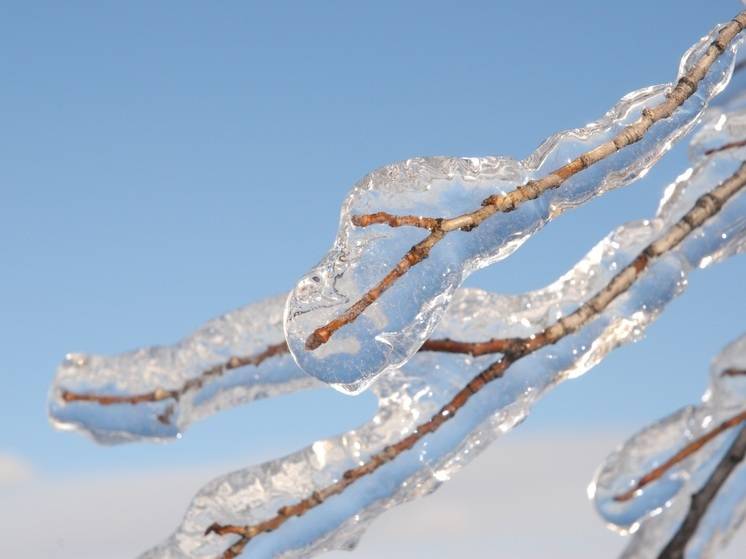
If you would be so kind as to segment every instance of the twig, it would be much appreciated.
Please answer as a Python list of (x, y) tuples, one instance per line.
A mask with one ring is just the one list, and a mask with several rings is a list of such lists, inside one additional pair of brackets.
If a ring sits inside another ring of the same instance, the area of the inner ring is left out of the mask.
[(355, 215), (351, 218), (353, 225), (361, 227), (366, 227), (375, 224), (385, 224), (393, 227), (410, 226), (433, 230), (441, 226), (444, 219), (409, 215), (394, 215), (387, 212), (378, 212), (376, 213), (361, 215)]
[(711, 475), (699, 491), (693, 494), (688, 512), (682, 523), (672, 538), (660, 553), (657, 559), (684, 559), (687, 544), (695, 534), (699, 525), (719, 491), (732, 473), (746, 457), (746, 427), (742, 427), (738, 435)]
[(627, 291), (654, 260), (674, 248), (694, 230), (701, 226), (706, 220), (718, 213), (723, 205), (746, 185), (746, 161), (735, 173), (708, 193), (701, 196), (690, 210), (664, 233), (662, 237), (648, 245), (633, 261), (613, 277), (605, 287), (574, 311), (536, 334), (525, 338), (516, 338), (505, 344), (503, 356), (473, 378), (444, 406), (428, 420), (418, 426), (413, 432), (396, 443), (385, 447), (359, 466), (345, 471), (340, 480), (314, 492), (310, 496), (278, 510), (275, 516), (253, 525), (223, 525), (216, 522), (207, 528), (205, 534), (238, 535), (239, 539), (222, 555), (223, 559), (232, 559), (242, 552), (251, 539), (262, 533), (276, 530), (290, 518), (302, 515), (343, 491), (357, 480), (372, 473), (404, 452), (410, 449), (424, 437), (438, 430), (441, 425), (452, 418), (469, 400), (489, 383), (503, 376), (510, 366), (524, 357), (552, 344), (575, 332), (600, 314), (618, 297)]
[(268, 359), (289, 352), (285, 341), (269, 346), (261, 352), (250, 356), (232, 357), (225, 362), (216, 365), (204, 371), (197, 376), (186, 381), (181, 387), (174, 389), (157, 388), (149, 392), (132, 395), (106, 395), (91, 393), (81, 393), (68, 390), (62, 390), (60, 396), (64, 402), (89, 402), (101, 405), (128, 404), (134, 405), (147, 402), (157, 402), (169, 399), (179, 400), (183, 396), (190, 391), (199, 389), (209, 380), (219, 377), (228, 371), (249, 365), (258, 366)]
[[(104, 406), (125, 404), (134, 405), (158, 402), (171, 399), (177, 401), (190, 392), (201, 388), (207, 383), (215, 380), (229, 371), (247, 366), (258, 366), (270, 358), (277, 357), (289, 353), (287, 345), (285, 341), (269, 346), (259, 353), (247, 356), (233, 356), (225, 362), (217, 364), (203, 371), (195, 377), (184, 382), (180, 387), (171, 389), (159, 388), (144, 393), (125, 395), (111, 395), (89, 392), (80, 392), (64, 389), (60, 391), (60, 397), (65, 403), (80, 402), (93, 403)], [(419, 350), (423, 351), (468, 354), (476, 357), (490, 353), (503, 353), (512, 342), (512, 339), (495, 339), (484, 342), (460, 342), (448, 338), (427, 340)], [(170, 409), (157, 417), (163, 423), (168, 423), (173, 410)]]
[(746, 146), (746, 139), (738, 141), (730, 142), (718, 147), (709, 149), (704, 152), (704, 155), (707, 156), (720, 152), (728, 150), (742, 147)]
[[(634, 123), (626, 127), (614, 138), (584, 153), (540, 179), (530, 181), (505, 194), (492, 195), (482, 201), (481, 207), (471, 212), (447, 219), (443, 219), (436, 225), (425, 227), (431, 231), (426, 238), (411, 247), (394, 268), (370, 290), (337, 317), (312, 332), (305, 342), (306, 349), (313, 350), (327, 342), (337, 330), (353, 321), (410, 269), (426, 259), (434, 247), (447, 235), (455, 230), (470, 231), (478, 227), (486, 220), (497, 213), (513, 211), (522, 203), (535, 199), (548, 190), (555, 189), (564, 183), (567, 179), (614, 154), (625, 147), (640, 141), (655, 123), (669, 117), (693, 94), (711, 66), (746, 25), (746, 10), (722, 28), (699, 61), (682, 76), (667, 96), (666, 100), (654, 107), (643, 109), (640, 118)], [(360, 224), (386, 223), (392, 226), (416, 224), (416, 219), (433, 219), (410, 216), (395, 216), (382, 213), (352, 217), (353, 223)]]
[(729, 377), (746, 376), (746, 369), (729, 368), (729, 369), (724, 370), (721, 374), (722, 377)]
[(746, 410), (724, 421), (714, 429), (692, 441), (659, 466), (653, 469), (641, 477), (630, 490), (614, 497), (614, 501), (621, 502), (628, 501), (635, 497), (638, 491), (654, 481), (658, 480), (673, 467), (699, 451), (703, 447), (726, 431), (746, 421)]
[(495, 338), (481, 342), (470, 342), (456, 341), (449, 338), (443, 338), (441, 339), (431, 339), (426, 341), (421, 347), (419, 351), (425, 351), (464, 354), (468, 354), (474, 357), (490, 354), (505, 353), (511, 349), (521, 338)]

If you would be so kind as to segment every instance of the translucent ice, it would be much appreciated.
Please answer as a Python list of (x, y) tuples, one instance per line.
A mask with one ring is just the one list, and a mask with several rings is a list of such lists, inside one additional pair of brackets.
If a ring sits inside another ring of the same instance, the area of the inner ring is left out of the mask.
[[(271, 531), (254, 536), (245, 549), (248, 557), (307, 557), (319, 551), (353, 548), (369, 521), (392, 506), (432, 492), (502, 433), (507, 432), (526, 417), (533, 403), (560, 381), (583, 374), (616, 346), (639, 339), (645, 328), (686, 285), (688, 272), (721, 260), (746, 248), (746, 194), (742, 190), (713, 218), (666, 255), (651, 262), (632, 286), (577, 332), (516, 362), (502, 377), (482, 387), (452, 418), (386, 463), (352, 483), (341, 495), (333, 495), (301, 516), (290, 518)], [(448, 402), (466, 383), (496, 359), (496, 355), (472, 356), (420, 351), (405, 364), (382, 377), (372, 388), (380, 404), (374, 417), (358, 429), (330, 439), (318, 441), (294, 454), (219, 477), (204, 487), (193, 500), (181, 525), (171, 537), (142, 557), (152, 558), (218, 557), (236, 541), (237, 535), (204, 534), (214, 522), (250, 526), (276, 516), (278, 509), (308, 497), (344, 477), (344, 473), (414, 431)], [(746, 152), (735, 149), (706, 154), (698, 142), (693, 149), (698, 164), (666, 190), (657, 217), (624, 225), (608, 236), (567, 274), (543, 290), (519, 295), (499, 295), (471, 289), (455, 290), (451, 305), (435, 332), (435, 337), (476, 340), (530, 336), (571, 312), (607, 284), (618, 271), (631, 262), (641, 250), (683, 216), (697, 198), (736, 170)], [(708, 121), (707, 130), (697, 137), (701, 143), (718, 126), (721, 141), (733, 141), (732, 128), (720, 125), (720, 118)]]
[(139, 439), (166, 439), (175, 437), (191, 422), (227, 407), (262, 398), (311, 387), (320, 383), (300, 370), (289, 356), (282, 334), (282, 316), (285, 299), (284, 295), (241, 308), (209, 322), (191, 336), (172, 346), (150, 347), (110, 357), (80, 354), (69, 354), (59, 368), (50, 392), (49, 411), (53, 423), (60, 428), (81, 430), (100, 442), (113, 443)]
[[(323, 344), (311, 350), (306, 345), (316, 330), (339, 316), (394, 268), (409, 248), (423, 239), (429, 231), (415, 227), (390, 227), (384, 224), (361, 227), (353, 225), (353, 217), (383, 211), (399, 215), (451, 217), (475, 210), (487, 196), (508, 192), (524, 182), (543, 177), (577, 156), (608, 141), (640, 117), (644, 109), (661, 104), (672, 85), (651, 86), (628, 94), (601, 119), (584, 127), (553, 135), (523, 162), (504, 157), (437, 157), (412, 159), (382, 167), (365, 177), (355, 186), (343, 204), (337, 238), (329, 254), (299, 282), (288, 300), (285, 319), (286, 337), (293, 356), (304, 370), (341, 390), (354, 393), (365, 388), (382, 371), (393, 369), (407, 361), (433, 332), (459, 286), (471, 272), (507, 257), (551, 218), (602, 193), (624, 185), (641, 176), (693, 125), (709, 101), (725, 87), (731, 75), (734, 57), (741, 40), (740, 35), (708, 70), (695, 93), (668, 118), (656, 123), (642, 139), (568, 179), (559, 187), (524, 203), (512, 212), (495, 214), (471, 231), (454, 230), (443, 238), (423, 261), (410, 269), (351, 322), (341, 327)], [(679, 78), (700, 60), (717, 33), (717, 29), (694, 45), (681, 59)]]
[[(285, 297), (281, 296), (242, 308), (210, 322), (191, 336), (173, 346), (149, 347), (112, 357), (80, 354), (70, 354), (60, 366), (51, 390), (49, 408), (53, 423), (60, 428), (79, 429), (101, 442), (114, 443), (144, 438), (163, 439), (175, 437), (193, 421), (222, 409), (257, 399), (307, 388), (320, 384), (297, 367), (284, 350), (282, 332), (282, 310)], [(537, 316), (555, 317), (568, 312), (583, 297), (597, 289), (645, 242), (660, 231), (663, 221), (659, 219), (626, 226), (617, 235), (625, 234), (623, 239), (613, 238), (595, 249), (591, 257), (600, 251), (608, 272), (589, 268), (587, 278), (581, 272), (583, 264), (560, 289), (556, 286), (526, 296), (533, 310), (523, 309), (506, 323), (525, 321), (532, 328), (538, 327)], [(667, 223), (680, 216), (702, 191), (733, 170), (746, 149), (732, 149), (713, 156), (703, 157), (707, 150), (736, 138), (746, 137), (746, 112), (739, 111), (726, 113), (719, 109), (709, 111), (708, 123), (691, 144), (693, 157), (702, 157), (704, 161), (689, 178), (667, 188), (661, 213)], [(703, 266), (731, 252), (743, 249), (739, 226), (743, 228), (743, 202), (734, 199), (717, 220), (703, 228), (707, 235), (680, 248), (691, 260)], [(466, 325), (459, 331), (454, 325), (454, 338), (475, 339), (496, 335), (486, 323), (483, 329), (472, 331)], [(462, 319), (469, 324), (476, 323), (457, 308), (455, 323)], [(495, 313), (516, 313), (512, 307), (503, 308), (495, 301)], [(518, 335), (518, 330), (502, 329), (506, 336)], [(554, 301), (548, 311), (543, 310), (549, 297)], [(722, 222), (720, 237), (713, 233)], [(496, 301), (513, 301), (509, 297)]]
[[(636, 491), (633, 498), (623, 501), (614, 499), (633, 488), (640, 477), (664, 462), (689, 443), (712, 431), (723, 422), (746, 411), (746, 335), (725, 348), (714, 362), (711, 369), (710, 386), (699, 405), (682, 409), (635, 435), (607, 459), (591, 486), (596, 507), (611, 525), (623, 531), (634, 531), (635, 535), (623, 556), (629, 559), (655, 559), (680, 526), (689, 508), (691, 495), (703, 486), (739, 432), (740, 425), (725, 431), (693, 454), (670, 469), (659, 479)], [(685, 557), (691, 559), (709, 557), (725, 544), (746, 516), (746, 463), (742, 463), (730, 476), (707, 510), (689, 543)], [(743, 371), (744, 375), (728, 375), (727, 371)]]

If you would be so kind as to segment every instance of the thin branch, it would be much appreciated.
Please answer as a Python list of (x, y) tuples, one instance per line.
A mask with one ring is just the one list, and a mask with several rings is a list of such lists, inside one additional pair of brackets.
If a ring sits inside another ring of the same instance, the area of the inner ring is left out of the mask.
[[(80, 402), (93, 403), (104, 406), (124, 404), (137, 405), (143, 403), (152, 403), (170, 399), (178, 401), (189, 392), (198, 390), (206, 384), (219, 378), (228, 371), (247, 366), (257, 367), (271, 358), (289, 354), (288, 345), (284, 341), (269, 346), (259, 353), (246, 356), (233, 356), (225, 362), (217, 364), (203, 371), (195, 377), (184, 382), (180, 387), (171, 389), (159, 388), (144, 393), (125, 395), (110, 395), (91, 392), (79, 392), (63, 389), (60, 393), (60, 397), (65, 403)], [(427, 340), (419, 350), (423, 351), (468, 354), (476, 357), (490, 353), (504, 353), (513, 341), (512, 339), (495, 339), (484, 342), (460, 342), (448, 338)], [(164, 413), (157, 417), (163, 423), (168, 423), (174, 410), (170, 408)]]
[(433, 433), (454, 416), (469, 400), (489, 383), (503, 376), (511, 365), (523, 358), (570, 335), (598, 316), (618, 297), (628, 290), (655, 259), (665, 254), (677, 246), (692, 232), (717, 213), (728, 200), (746, 186), (746, 161), (733, 175), (699, 198), (691, 209), (678, 221), (667, 229), (663, 236), (650, 244), (628, 265), (613, 277), (605, 287), (574, 311), (536, 334), (525, 338), (516, 338), (507, 343), (502, 357), (473, 378), (444, 406), (428, 420), (418, 426), (412, 433), (393, 444), (385, 447), (359, 466), (345, 471), (340, 480), (314, 492), (310, 496), (278, 510), (275, 516), (253, 525), (225, 525), (215, 522), (207, 528), (205, 534), (236, 535), (240, 537), (222, 555), (222, 559), (232, 559), (239, 555), (251, 539), (262, 533), (274, 531), (292, 517), (302, 515), (323, 503), (332, 496), (340, 494), (354, 482), (370, 474), (411, 448), (427, 435)]
[(689, 542), (695, 534), (700, 523), (715, 498), (724, 484), (746, 456), (746, 427), (742, 427), (738, 435), (711, 475), (699, 491), (692, 495), (690, 507), (686, 516), (676, 533), (660, 553), (657, 559), (684, 559), (686, 548)]
[[(371, 289), (337, 317), (310, 334), (305, 343), (306, 349), (313, 350), (327, 342), (337, 330), (353, 321), (410, 269), (426, 259), (434, 247), (447, 235), (455, 230), (470, 231), (478, 227), (486, 220), (497, 213), (513, 211), (522, 203), (535, 199), (547, 191), (558, 188), (569, 178), (616, 153), (625, 147), (640, 141), (654, 124), (671, 116), (696, 90), (709, 69), (737, 35), (746, 27), (746, 10), (723, 27), (700, 60), (681, 77), (663, 102), (654, 107), (643, 109), (640, 118), (634, 123), (626, 127), (614, 138), (584, 153), (540, 179), (530, 181), (505, 194), (493, 195), (483, 200), (479, 209), (452, 218), (444, 219), (435, 227), (426, 227), (432, 231), (427, 237), (410, 248), (395, 267)], [(413, 216), (401, 216), (399, 223), (396, 217), (385, 213), (386, 223), (392, 226), (411, 225)], [(373, 217), (381, 214), (353, 217), (353, 223), (383, 223)]]
[(722, 377), (729, 377), (746, 376), (746, 369), (729, 368), (729, 369), (724, 370), (721, 374)]
[(672, 468), (697, 452), (703, 447), (723, 433), (737, 426), (746, 421), (746, 410), (724, 421), (712, 430), (692, 441), (663, 463), (650, 471), (641, 477), (630, 490), (614, 497), (614, 501), (621, 502), (628, 501), (635, 497), (640, 490), (649, 484), (659, 479)]
[(81, 393), (67, 390), (63, 390), (60, 395), (64, 402), (90, 402), (102, 405), (127, 404), (134, 405), (147, 402), (157, 402), (169, 399), (178, 400), (190, 391), (199, 389), (208, 381), (219, 377), (228, 371), (249, 365), (258, 366), (266, 360), (289, 352), (285, 341), (269, 346), (261, 352), (250, 356), (233, 356), (225, 362), (213, 366), (193, 378), (186, 381), (181, 387), (174, 389), (157, 388), (152, 391), (133, 395), (104, 395), (92, 393)]
[(704, 152), (704, 155), (707, 156), (720, 152), (732, 149), (744, 147), (746, 146), (746, 139), (738, 141), (730, 142), (718, 147), (709, 149)]
[(366, 227), (375, 224), (385, 224), (392, 227), (412, 226), (432, 230), (439, 228), (444, 219), (409, 215), (396, 215), (385, 212), (376, 212), (376, 213), (361, 215), (354, 215), (351, 219), (353, 225), (360, 227)]
[(449, 338), (443, 338), (441, 339), (431, 339), (426, 341), (421, 347), (419, 351), (426, 351), (447, 353), (468, 354), (474, 357), (490, 354), (505, 353), (511, 350), (521, 338), (495, 338), (481, 342), (470, 342), (456, 341)]

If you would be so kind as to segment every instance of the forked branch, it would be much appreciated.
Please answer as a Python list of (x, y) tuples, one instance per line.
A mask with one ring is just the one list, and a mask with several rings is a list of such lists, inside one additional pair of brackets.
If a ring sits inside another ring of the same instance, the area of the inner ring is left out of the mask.
[(391, 445), (385, 447), (359, 466), (346, 470), (338, 481), (311, 493), (308, 497), (278, 510), (275, 516), (253, 525), (227, 525), (214, 523), (208, 527), (205, 534), (234, 535), (240, 536), (222, 555), (223, 559), (231, 559), (237, 557), (251, 540), (260, 534), (278, 529), (290, 518), (300, 516), (320, 505), (333, 496), (341, 494), (348, 487), (363, 477), (372, 473), (411, 448), (427, 435), (433, 433), (458, 413), (474, 395), (478, 393), (489, 383), (502, 377), (514, 363), (525, 357), (557, 342), (578, 330), (598, 316), (615, 300), (632, 286), (653, 261), (676, 247), (693, 231), (719, 212), (723, 205), (746, 186), (746, 163), (743, 163), (734, 174), (697, 200), (693, 207), (678, 221), (668, 228), (660, 238), (649, 245), (628, 265), (613, 277), (606, 286), (573, 312), (530, 337), (512, 339), (504, 344), (502, 356), (473, 378), (445, 405), (428, 420), (419, 425), (413, 432)]
[(658, 559), (684, 559), (686, 547), (696, 533), (700, 523), (724, 484), (730, 476), (746, 458), (746, 427), (741, 427), (737, 436), (708, 479), (699, 491), (692, 495), (689, 509), (682, 523), (674, 535), (658, 556)]
[(431, 232), (421, 241), (413, 246), (387, 274), (358, 300), (334, 319), (312, 331), (305, 343), (306, 349), (313, 350), (327, 342), (337, 330), (352, 322), (412, 268), (427, 258), (432, 250), (449, 234), (455, 231), (470, 231), (478, 227), (486, 220), (498, 213), (512, 211), (520, 205), (562, 185), (566, 180), (623, 149), (640, 141), (655, 123), (670, 117), (684, 102), (692, 96), (712, 65), (741, 31), (746, 27), (746, 11), (740, 13), (730, 22), (722, 27), (716, 39), (711, 43), (703, 56), (681, 77), (663, 102), (651, 108), (644, 108), (638, 121), (626, 127), (612, 139), (584, 153), (540, 179), (530, 181), (505, 194), (493, 195), (484, 199), (479, 208), (452, 218), (427, 218), (408, 215), (397, 216), (384, 212), (355, 216), (351, 220), (357, 226), (384, 224), (394, 227), (413, 226), (427, 229)]
[[(60, 397), (65, 403), (86, 402), (106, 406), (123, 404), (136, 405), (171, 400), (178, 401), (189, 393), (200, 389), (206, 384), (219, 378), (228, 372), (242, 367), (251, 366), (257, 367), (269, 359), (288, 354), (289, 350), (285, 341), (269, 346), (259, 353), (243, 356), (234, 356), (203, 371), (195, 377), (185, 381), (181, 386), (174, 388), (164, 388), (160, 387), (150, 391), (135, 394), (115, 395), (92, 392), (81, 392), (64, 389), (60, 391)], [(514, 343), (514, 339), (494, 339), (483, 342), (465, 342), (445, 338), (428, 340), (421, 346), (420, 351), (467, 354), (475, 357), (488, 354), (503, 353)], [(169, 421), (171, 414), (167, 412), (157, 417), (163, 424)]]
[(675, 466), (696, 453), (706, 445), (728, 430), (740, 425), (746, 421), (746, 410), (724, 421), (710, 431), (692, 441), (676, 453), (670, 458), (644, 475), (636, 482), (632, 488), (625, 492), (614, 497), (614, 501), (623, 502), (633, 499), (642, 488), (659, 479)]

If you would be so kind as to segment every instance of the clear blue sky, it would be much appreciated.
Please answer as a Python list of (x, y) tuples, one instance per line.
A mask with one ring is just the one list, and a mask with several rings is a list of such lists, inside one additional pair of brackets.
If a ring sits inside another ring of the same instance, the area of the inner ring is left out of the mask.
[[(0, 451), (24, 457), (40, 472), (55, 474), (208, 462), (269, 455), (360, 423), (372, 411), (372, 397), (349, 398), (331, 391), (264, 402), (229, 412), (192, 427), (178, 444), (100, 448), (78, 436), (53, 432), (45, 416), (46, 393), (56, 366), (66, 351), (113, 353), (146, 344), (173, 342), (207, 319), (235, 307), (285, 290), (325, 253), (335, 233), (340, 202), (356, 179), (383, 163), (418, 155), (526, 155), (551, 133), (596, 119), (629, 90), (674, 79), (680, 55), (700, 36), (738, 11), (739, 3), (671, 0), (614, 2), (428, 2), (261, 2), (37, 2), (0, 5), (0, 280)], [(708, 360), (744, 329), (746, 260), (742, 257), (692, 276), (689, 289), (637, 345), (621, 349), (585, 378), (567, 384), (540, 404), (526, 430), (634, 429), (699, 397), (704, 387)], [(685, 150), (677, 149), (642, 181), (560, 218), (506, 262), (474, 275), (468, 284), (505, 292), (539, 287), (553, 280), (610, 230), (624, 221), (652, 216), (663, 187), (686, 167)]]

